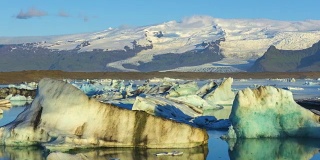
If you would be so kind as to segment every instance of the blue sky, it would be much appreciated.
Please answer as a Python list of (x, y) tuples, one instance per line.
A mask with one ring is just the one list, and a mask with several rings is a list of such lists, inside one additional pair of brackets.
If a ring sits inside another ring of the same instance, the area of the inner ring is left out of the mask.
[(7, 36), (28, 36), (55, 35), (79, 33), (99, 31), (112, 27), (118, 27), (122, 25), (136, 26), (140, 26), (161, 23), (166, 21), (175, 20), (179, 21), (185, 17), (197, 15), (206, 15), (218, 18), (264, 18), (278, 20), (287, 20), (294, 21), (310, 19), (320, 20), (320, 0), (227, 0), (1, 0), (0, 7), (0, 37)]

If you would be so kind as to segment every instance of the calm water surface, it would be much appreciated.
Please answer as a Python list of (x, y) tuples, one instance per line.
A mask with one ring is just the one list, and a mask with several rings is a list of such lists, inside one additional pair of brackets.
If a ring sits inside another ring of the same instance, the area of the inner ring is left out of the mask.
[[(189, 149), (174, 149), (185, 153), (181, 156), (174, 156), (176, 157), (168, 156), (158, 157), (154, 155), (156, 152), (172, 151), (171, 149), (143, 149), (121, 148), (94, 149), (82, 150), (77, 150), (67, 153), (71, 155), (84, 155), (90, 159), (95, 159), (99, 160), (115, 158), (119, 158), (122, 160), (194, 160), (208, 160), (221, 159), (221, 160), (232, 159), (242, 160), (255, 159), (320, 159), (319, 148), (320, 150), (320, 140), (316, 139), (260, 139), (234, 140), (227, 142), (219, 138), (227, 131), (208, 131), (209, 137), (209, 141), (208, 146), (200, 147)], [(0, 147), (0, 160), (19, 160), (24, 159), (41, 160), (45, 159), (49, 152), (37, 147)], [(18, 114), (24, 110), (25, 106), (16, 106), (11, 109), (4, 111), (3, 117), (0, 121), (0, 125), (6, 124), (12, 121)]]

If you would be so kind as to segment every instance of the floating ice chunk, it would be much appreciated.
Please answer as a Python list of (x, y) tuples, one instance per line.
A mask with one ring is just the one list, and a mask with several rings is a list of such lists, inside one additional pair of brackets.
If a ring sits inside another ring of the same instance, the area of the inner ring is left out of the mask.
[(293, 78), (287, 78), (281, 79), (278, 78), (274, 79), (270, 79), (268, 80), (274, 81), (287, 82), (295, 82), (297, 81)]
[(122, 99), (126, 96), (123, 95), (125, 94), (117, 91), (113, 91), (115, 92), (109, 91), (111, 92), (104, 92), (103, 94), (95, 95), (92, 97), (98, 100), (99, 101), (104, 101), (117, 100)]
[(157, 85), (150, 88), (143, 93), (147, 94), (151, 94), (154, 95), (158, 94), (162, 94), (168, 91), (172, 86), (173, 85), (169, 85), (161, 84), (162, 85)]
[(282, 89), (289, 90), (304, 90), (304, 88), (298, 87), (291, 87), (287, 86), (289, 87), (285, 87)]
[(7, 86), (10, 88), (24, 89), (29, 90), (33, 90), (37, 89), (37, 83), (35, 82), (32, 82), (28, 83), (22, 83), (18, 85), (10, 84)]
[(187, 96), (173, 97), (168, 97), (166, 98), (177, 103), (181, 103), (190, 106), (195, 106), (192, 108), (198, 108), (202, 110), (217, 109), (218, 109), (221, 107), (215, 104), (211, 104), (205, 100), (200, 97), (196, 95), (185, 95)]
[(171, 78), (167, 77), (163, 77), (165, 78), (153, 78), (148, 80), (149, 82), (154, 83), (160, 83), (175, 82), (182, 81), (184, 80)]
[(233, 101), (235, 96), (234, 92), (232, 92), (231, 87), (231, 86), (233, 82), (233, 78), (229, 77), (230, 78), (225, 79), (221, 84), (209, 93), (203, 97), (203, 98), (212, 104), (232, 104)]
[(307, 81), (303, 84), (306, 85), (320, 85), (320, 83), (318, 82), (313, 82)]
[(157, 156), (179, 156), (183, 155), (183, 152), (179, 151), (173, 151), (169, 152), (161, 152), (154, 154)]
[(85, 93), (86, 95), (90, 97), (94, 95), (98, 95), (103, 93), (103, 92), (97, 85), (91, 84), (81, 84), (79, 87), (79, 89)]
[(232, 106), (226, 105), (222, 106), (220, 105), (219, 104), (220, 108), (208, 110), (204, 110), (203, 115), (206, 116), (213, 116), (217, 118), (218, 119), (229, 119), (229, 118), (231, 111)]
[(179, 84), (175, 86), (173, 86), (168, 92), (170, 93), (166, 96), (172, 97), (175, 97), (187, 95), (194, 95), (199, 89), (199, 88), (196, 82), (194, 81), (189, 81), (191, 82), (187, 82), (183, 84)]
[(8, 95), (5, 99), (12, 101), (32, 101), (33, 100), (31, 96), (26, 97), (21, 95), (14, 95), (14, 97), (11, 93), (10, 95)]
[(292, 92), (285, 90), (269, 86), (263, 86), (252, 90), (248, 88), (238, 92), (233, 104), (232, 111), (230, 115), (230, 120), (232, 124), (233, 128), (231, 127), (226, 138), (249, 138), (272, 137), (307, 137), (320, 138), (320, 131), (319, 116), (304, 108), (298, 105), (293, 99)]
[(200, 116), (203, 114), (196, 111), (198, 111), (199, 110), (195, 110), (186, 105), (176, 103), (168, 100), (164, 98), (151, 96), (147, 95), (148, 96), (142, 97), (140, 96), (136, 97), (136, 101), (133, 105), (132, 110), (142, 110), (150, 114), (155, 115), (161, 115), (166, 117), (164, 118), (172, 118), (177, 117), (175, 118), (182, 117), (187, 117), (188, 120), (190, 116), (191, 117), (195, 117)]
[(201, 87), (196, 93), (196, 95), (200, 96), (201, 97), (202, 97), (208, 93), (208, 92), (212, 90), (216, 87), (217, 87), (217, 84), (213, 81), (212, 80), (210, 81)]

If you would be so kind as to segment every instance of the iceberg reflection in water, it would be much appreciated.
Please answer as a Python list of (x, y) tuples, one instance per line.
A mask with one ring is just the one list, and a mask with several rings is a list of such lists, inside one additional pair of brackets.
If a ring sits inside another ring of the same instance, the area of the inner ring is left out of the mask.
[(319, 154), (320, 143), (320, 139), (297, 138), (275, 139), (264, 138), (262, 139), (234, 139), (228, 140), (229, 148), (228, 153), (229, 151), (229, 158), (233, 160), (237, 160), (260, 159), (288, 159), (305, 160), (313, 158), (316, 158), (315, 155), (319, 158)]
[(3, 160), (27, 160), (25, 159), (32, 160), (45, 160), (46, 154), (41, 148), (37, 147), (9, 147), (1, 146), (0, 149), (0, 159)]
[(155, 156), (155, 153), (168, 151), (172, 151), (169, 149), (149, 149), (127, 148), (109, 148), (91, 149), (87, 149), (75, 150), (65, 153), (54, 152), (50, 154), (46, 152), (40, 148), (34, 147), (0, 147), (0, 160), (18, 160), (23, 159), (42, 160), (49, 159), (47, 160), (74, 159), (85, 159), (104, 160), (108, 160), (113, 158), (117, 158), (121, 160), (145, 160), (149, 159), (166, 160), (205, 160), (207, 155), (208, 151), (206, 147), (199, 147), (188, 149), (176, 149), (174, 150), (183, 152), (183, 155), (177, 156), (165, 156), (159, 157)]
[(100, 149), (84, 150), (80, 150), (73, 152), (68, 153), (73, 155), (68, 155), (64, 153), (53, 153), (48, 156), (48, 160), (53, 160), (57, 158), (61, 158), (63, 156), (70, 157), (85, 157), (89, 159), (102, 160), (114, 158), (117, 158), (121, 160), (145, 160), (150, 159), (167, 160), (205, 160), (206, 158), (207, 148), (203, 147), (195, 147), (197, 148), (185, 149), (176, 149), (174, 150), (183, 152), (183, 155), (177, 156), (164, 156), (158, 157), (154, 154), (161, 152), (172, 151), (172, 149), (150, 149), (128, 148), (110, 148)]

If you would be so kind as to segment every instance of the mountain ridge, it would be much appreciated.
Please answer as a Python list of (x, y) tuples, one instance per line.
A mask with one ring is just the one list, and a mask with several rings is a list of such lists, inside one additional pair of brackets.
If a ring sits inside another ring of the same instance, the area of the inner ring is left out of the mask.
[[(297, 21), (280, 21), (264, 19), (220, 19), (207, 16), (194, 16), (183, 19), (181, 22), (173, 21), (165, 22), (160, 24), (128, 28), (124, 27), (120, 28), (111, 28), (99, 32), (69, 35), (43, 37), (43, 38), (32, 37), (31, 40), (43, 40), (30, 43), (23, 43), (21, 47), (16, 48), (15, 44), (7, 44), (10, 42), (14, 42), (14, 38), (0, 38), (0, 43), (7, 47), (11, 47), (11, 50), (0, 50), (0, 56), (6, 55), (2, 61), (7, 64), (9, 63), (18, 66), (13, 60), (8, 61), (11, 51), (18, 57), (23, 52), (28, 52), (30, 56), (36, 56), (41, 57), (44, 51), (48, 54), (50, 53), (61, 58), (52, 58), (56, 62), (49, 62), (51, 67), (44, 66), (37, 67), (43, 69), (57, 69), (67, 71), (166, 71), (174, 70), (175, 71), (185, 71), (187, 66), (187, 71), (197, 71), (204, 70), (211, 71), (215, 70), (223, 72), (226, 71), (245, 71), (250, 65), (249, 60), (258, 58), (264, 54), (271, 45), (273, 45), (280, 49), (285, 49), (296, 50), (308, 48), (320, 40), (320, 21), (315, 20)], [(10, 65), (0, 65), (1, 71), (10, 71), (4, 68), (10, 68)], [(65, 54), (73, 56), (80, 61), (74, 61)], [(98, 61), (94, 64), (90, 61), (90, 57)], [(70, 65), (62, 60), (70, 60)], [(223, 61), (226, 59), (236, 59), (231, 61)], [(224, 62), (232, 62), (232, 64), (227, 64)], [(37, 69), (34, 65), (31, 69)], [(247, 67), (236, 67), (240, 65)], [(23, 66), (16, 68), (20, 70)], [(20, 38), (21, 43), (24, 38)], [(49, 57), (43, 57), (44, 60)], [(28, 61), (34, 61), (29, 58)], [(77, 56), (85, 56), (82, 58)], [(114, 56), (119, 58), (112, 58)]]
[(320, 69), (320, 41), (310, 46), (312, 47), (300, 50), (282, 50), (278, 49), (274, 46), (270, 46), (269, 48), (262, 57), (258, 58), (253, 65), (249, 70), (249, 71), (256, 72), (292, 72), (315, 71), (319, 71)]

